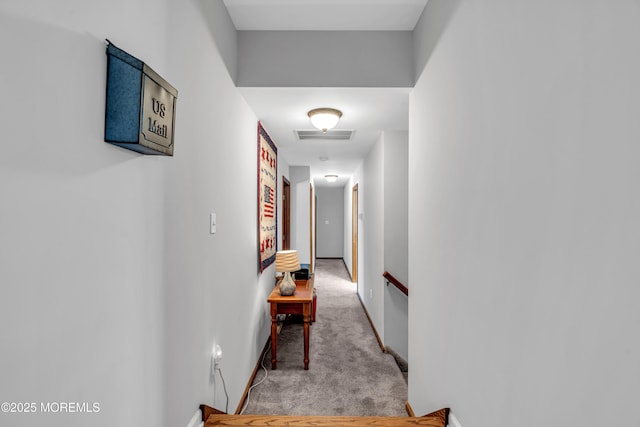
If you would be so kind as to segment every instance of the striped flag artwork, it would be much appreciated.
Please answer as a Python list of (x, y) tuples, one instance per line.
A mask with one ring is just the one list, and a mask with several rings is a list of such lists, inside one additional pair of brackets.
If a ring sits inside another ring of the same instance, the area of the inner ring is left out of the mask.
[(257, 153), (258, 161), (258, 184), (256, 188), (256, 194), (258, 201), (258, 235), (259, 267), (261, 272), (275, 261), (275, 256), (277, 248), (277, 224), (276, 220), (277, 202), (277, 180), (278, 176), (277, 167), (277, 148), (259, 121), (258, 121), (258, 149)]
[(274, 218), (275, 214), (274, 198), (274, 190), (266, 184), (264, 186), (263, 202), (264, 210), (264, 216), (270, 218)]

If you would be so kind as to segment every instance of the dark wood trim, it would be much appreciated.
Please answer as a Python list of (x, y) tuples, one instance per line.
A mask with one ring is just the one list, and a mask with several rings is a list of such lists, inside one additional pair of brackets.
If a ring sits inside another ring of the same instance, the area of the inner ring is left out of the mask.
[[(438, 418), (445, 426), (448, 425), (448, 418), (450, 410), (449, 408), (442, 408), (442, 409), (435, 411), (423, 416), (423, 417)], [(409, 401), (405, 401), (405, 408), (407, 412), (410, 417), (416, 417), (415, 413), (410, 405)]]
[(210, 415), (215, 414), (226, 414), (226, 413), (204, 404), (202, 404), (198, 407), (201, 411), (202, 417), (202, 422), (206, 422)]
[(388, 282), (392, 284), (397, 288), (403, 293), (408, 296), (409, 291), (407, 287), (403, 284), (396, 278), (388, 272), (386, 270), (383, 274), (383, 276)]
[(290, 214), (291, 210), (290, 201), (290, 181), (284, 176), (282, 176), (282, 233), (281, 231), (282, 237), (281, 250), (290, 250)]
[(272, 336), (269, 336), (265, 344), (256, 364), (243, 393), (241, 397), (240, 401), (236, 409), (235, 414), (240, 414), (248, 396), (249, 391), (261, 366), (261, 363), (268, 349), (269, 344)]
[(357, 293), (359, 299), (361, 303), (362, 307), (369, 322), (380, 347), (383, 352), (386, 352), (386, 349), (379, 335), (373, 322), (359, 293)]
[(442, 409), (435, 411), (423, 416), (422, 418), (435, 418), (439, 420), (443, 424), (441, 425), (447, 426), (448, 424), (448, 419), (450, 411), (450, 408), (442, 408)]
[(310, 225), (310, 249), (309, 272), (312, 275), (314, 271), (314, 258), (315, 254), (314, 249), (315, 245), (314, 236), (314, 192), (314, 188), (311, 182), (309, 186), (310, 190), (310, 197), (309, 201), (310, 203), (309, 207), (310, 219), (309, 225)]
[(412, 408), (408, 400), (407, 402), (406, 400), (405, 404), (405, 408), (407, 413), (409, 417), (415, 417), (415, 413)]

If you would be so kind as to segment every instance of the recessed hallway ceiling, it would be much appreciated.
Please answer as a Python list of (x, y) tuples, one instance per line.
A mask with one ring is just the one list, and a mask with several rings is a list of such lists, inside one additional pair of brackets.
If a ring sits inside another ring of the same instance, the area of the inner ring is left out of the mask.
[(237, 30), (302, 30), (325, 31), (412, 31), (428, 0), (224, 0), (232, 20)]
[[(353, 173), (376, 141), (382, 130), (406, 130), (408, 126), (408, 106), (409, 88), (240, 88), (241, 92), (291, 165), (309, 165), (313, 176), (317, 178), (329, 174), (338, 174), (341, 178), (330, 186), (342, 186)], [(341, 110), (344, 114), (336, 128), (355, 130), (353, 137), (350, 141), (298, 140), (295, 134), (294, 129), (313, 129), (306, 113), (313, 108), (327, 105)], [(329, 185), (324, 179), (316, 180), (317, 185)], [(328, 158), (327, 162), (320, 158)]]
[[(355, 171), (383, 130), (408, 130), (408, 109), (410, 88), (392, 88), (344, 87), (334, 88), (316, 87), (312, 88), (290, 87), (239, 87), (241, 92), (278, 146), (280, 152), (290, 165), (310, 165), (313, 179), (320, 186), (342, 186)], [(304, 31), (412, 31), (421, 15), (428, 0), (223, 0), (238, 31), (278, 31), (289, 30)], [(299, 141), (294, 130), (313, 129), (306, 114), (308, 110), (319, 107), (339, 108), (344, 114), (336, 129), (354, 130), (354, 135), (350, 141)], [(338, 174), (341, 178), (331, 185), (322, 178), (327, 174)]]

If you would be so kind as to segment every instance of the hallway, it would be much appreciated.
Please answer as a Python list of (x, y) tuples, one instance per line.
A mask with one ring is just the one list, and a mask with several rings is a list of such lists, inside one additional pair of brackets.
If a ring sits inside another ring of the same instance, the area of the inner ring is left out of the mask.
[[(567, 0), (560, 2), (477, 0), (288, 1), (250, 0), (135, 0), (108, 2), (3, 0), (0, 4), (0, 78), (3, 149), (0, 159), (0, 264), (2, 341), (1, 402), (62, 403), (101, 411), (80, 413), (0, 413), (0, 425), (72, 427), (152, 426), (187, 427), (203, 402), (224, 403), (224, 395), (212, 377), (213, 348), (220, 344), (230, 411), (236, 410), (270, 333), (269, 293), (273, 290), (276, 265), (260, 266), (257, 122), (261, 123), (278, 146), (276, 181), (291, 183), (291, 244), (306, 265), (314, 258), (313, 236), (339, 221), (344, 224), (343, 258), (350, 272), (357, 265), (358, 291), (385, 346), (394, 348), (383, 274), (386, 269), (410, 288), (407, 316), (408, 401), (417, 415), (449, 406), (462, 427), (510, 427), (514, 425), (640, 425), (640, 339), (640, 285), (640, 167), (640, 0)], [(106, 39), (138, 58), (178, 90), (173, 156), (147, 156), (105, 142)], [(348, 349), (338, 340), (357, 330), (352, 320), (328, 324), (331, 304), (347, 304), (334, 317), (361, 312), (355, 291), (334, 300), (318, 272), (318, 323), (311, 327), (311, 364), (304, 381), (291, 379), (279, 395), (297, 410), (305, 407), (295, 393), (316, 398), (306, 409), (334, 411), (377, 406), (387, 391), (379, 384), (347, 382), (347, 375), (366, 367), (366, 353), (382, 355), (371, 337), (370, 351)], [(308, 112), (319, 107), (338, 108), (343, 114), (335, 130), (351, 132), (352, 140), (302, 140), (300, 131), (312, 130)], [(343, 189), (344, 216), (334, 219), (314, 211), (313, 201), (327, 174), (340, 176), (331, 184)], [(328, 20), (308, 7), (347, 7), (358, 20), (386, 3), (389, 8), (371, 28), (355, 29), (343, 13), (327, 12)], [(265, 28), (268, 16), (303, 24), (307, 17), (324, 25), (343, 21), (345, 28)], [(301, 357), (283, 346), (274, 379), (301, 371)], [(402, 3), (415, 5), (409, 27), (388, 29)], [(343, 389), (351, 393), (375, 393), (371, 401), (340, 403), (335, 393)], [(234, 10), (255, 19), (259, 27), (233, 23)], [(275, 389), (266, 383), (254, 389), (270, 398)], [(280, 206), (276, 206), (277, 232), (282, 230)], [(291, 19), (289, 6), (306, 10)]]
[(271, 371), (268, 350), (253, 385), (260, 383), (251, 392), (244, 414), (315, 415), (393, 416), (406, 416), (407, 385), (392, 356), (382, 352), (356, 294), (356, 285), (350, 281), (342, 260), (334, 259), (317, 259), (315, 281), (318, 298), (318, 308), (316, 322), (311, 326), (310, 345), (310, 363), (308, 371), (303, 370), (302, 324), (286, 323), (278, 337), (278, 370)]

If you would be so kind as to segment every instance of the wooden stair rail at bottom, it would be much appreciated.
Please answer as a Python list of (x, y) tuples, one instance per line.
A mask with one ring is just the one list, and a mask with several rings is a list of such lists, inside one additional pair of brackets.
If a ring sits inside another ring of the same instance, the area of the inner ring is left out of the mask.
[(383, 277), (387, 280), (387, 284), (391, 283), (393, 285), (403, 293), (407, 296), (408, 296), (409, 291), (407, 287), (403, 284), (396, 278), (387, 271), (383, 272)]
[(360, 427), (396, 427), (413, 426), (446, 427), (448, 420), (449, 408), (444, 408), (421, 417), (387, 417), (367, 416), (363, 417), (353, 416), (320, 416), (242, 415), (227, 414), (206, 405), (201, 405), (204, 427), (223, 426), (283, 427), (289, 426), (302, 427), (333, 427), (337, 426)]

